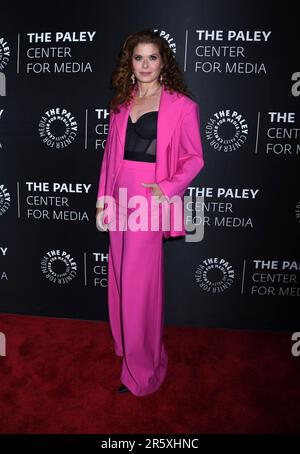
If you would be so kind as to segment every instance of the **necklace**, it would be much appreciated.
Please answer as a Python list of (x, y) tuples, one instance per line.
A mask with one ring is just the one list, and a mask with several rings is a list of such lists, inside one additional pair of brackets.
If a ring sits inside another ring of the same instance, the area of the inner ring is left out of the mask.
[(159, 86), (157, 90), (153, 93), (150, 94), (146, 96), (146, 92), (147, 94), (148, 90), (146, 90), (145, 94), (141, 95), (140, 94), (137, 96), (138, 98), (149, 97), (157, 93), (161, 88), (161, 86)]

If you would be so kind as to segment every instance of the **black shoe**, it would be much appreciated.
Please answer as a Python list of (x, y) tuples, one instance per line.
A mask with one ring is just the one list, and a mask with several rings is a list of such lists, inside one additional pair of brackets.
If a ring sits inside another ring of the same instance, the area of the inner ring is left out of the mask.
[(119, 393), (123, 393), (129, 391), (129, 389), (124, 385), (122, 383), (118, 390)]

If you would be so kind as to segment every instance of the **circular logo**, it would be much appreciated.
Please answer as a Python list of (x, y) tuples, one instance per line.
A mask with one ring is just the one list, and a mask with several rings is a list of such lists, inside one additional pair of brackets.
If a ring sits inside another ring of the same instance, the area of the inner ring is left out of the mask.
[(295, 209), (296, 219), (298, 219), (299, 223), (300, 221), (300, 201), (298, 201), (298, 202)]
[(0, 185), (0, 215), (4, 214), (8, 209), (9, 208), (11, 199), (10, 194), (7, 189), (4, 185)]
[(205, 127), (205, 132), (206, 138), (212, 148), (217, 151), (231, 152), (241, 148), (246, 141), (248, 136), (248, 126), (245, 119), (236, 111), (226, 109), (215, 113), (208, 121)]
[(77, 271), (77, 264), (68, 252), (59, 250), (51, 250), (44, 255), (41, 262), (41, 268), (42, 272), (46, 278), (50, 281), (54, 283), (61, 284), (67, 284), (76, 277)]
[(158, 32), (161, 38), (165, 39), (167, 42), (170, 48), (173, 52), (173, 54), (176, 54), (176, 44), (173, 37), (171, 37), (170, 33), (167, 33), (166, 30), (163, 30), (153, 29), (154, 32)]
[(2, 36), (1, 38), (0, 36), (0, 71), (2, 71), (8, 63), (9, 62), (10, 54), (10, 49), (7, 43)]
[(231, 264), (226, 260), (222, 258), (210, 258), (203, 261), (197, 268), (195, 273), (195, 277), (196, 281), (201, 289), (207, 292), (215, 294), (222, 293), (231, 286), (234, 280), (235, 274), (234, 270)]
[(72, 114), (68, 110), (59, 107), (55, 107), (50, 109), (45, 112), (41, 119), (39, 123), (39, 134), (43, 141), (48, 147), (56, 149), (60, 149), (65, 148), (72, 144), (76, 138), (78, 127), (77, 122)]

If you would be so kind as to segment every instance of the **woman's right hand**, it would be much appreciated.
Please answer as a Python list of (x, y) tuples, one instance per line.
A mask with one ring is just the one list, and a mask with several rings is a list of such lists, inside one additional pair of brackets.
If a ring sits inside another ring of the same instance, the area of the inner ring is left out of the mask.
[(97, 229), (104, 232), (108, 231), (108, 227), (107, 225), (103, 223), (103, 217), (104, 208), (97, 208), (96, 211), (96, 225)]

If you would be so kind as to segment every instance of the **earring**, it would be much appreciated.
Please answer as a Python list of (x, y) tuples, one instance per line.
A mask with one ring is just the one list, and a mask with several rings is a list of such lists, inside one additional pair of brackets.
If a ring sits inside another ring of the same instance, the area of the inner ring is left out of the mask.
[(161, 73), (160, 78), (160, 83), (161, 85), (163, 81), (163, 77)]
[(132, 84), (136, 83), (135, 82), (135, 76), (133, 73), (131, 76)]

